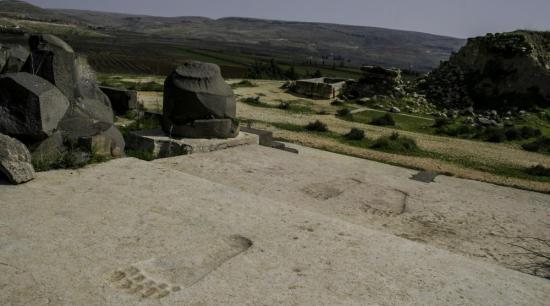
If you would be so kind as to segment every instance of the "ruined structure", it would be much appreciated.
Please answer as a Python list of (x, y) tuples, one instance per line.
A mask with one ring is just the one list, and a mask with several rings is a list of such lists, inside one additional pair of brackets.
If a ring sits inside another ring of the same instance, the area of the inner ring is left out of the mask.
[(148, 153), (152, 159), (214, 151), (231, 147), (259, 143), (258, 136), (248, 133), (241, 133), (236, 116), (236, 103), (232, 89), (224, 80), (217, 65), (193, 61), (188, 61), (174, 70), (165, 80), (162, 122), (162, 129), (131, 132), (126, 138), (130, 149)]
[(495, 34), (469, 39), (467, 45), (445, 62), (428, 76), (420, 88), (425, 91), (429, 100), (433, 103), (446, 107), (461, 108), (473, 106), (477, 109), (497, 109), (520, 108), (527, 109), (535, 105), (550, 106), (550, 33), (546, 32), (518, 31), (509, 33)]
[(361, 77), (355, 82), (350, 82), (345, 86), (344, 93), (348, 98), (356, 98), (371, 97), (375, 95), (384, 95), (392, 97), (402, 97), (405, 93), (403, 88), (404, 84), (401, 75), (401, 71), (397, 69), (388, 69), (377, 66), (364, 66), (360, 69), (363, 73)]
[(239, 128), (236, 122), (236, 103), (233, 92), (230, 86), (226, 84), (217, 65), (208, 63), (188, 61), (172, 72), (165, 81), (163, 109), (163, 120), (162, 124), (164, 132), (172, 136), (188, 138), (235, 138), (239, 132)]
[[(32, 35), (29, 40), (31, 52), (20, 71), (0, 75), (0, 133), (16, 138), (24, 143), (31, 151), (33, 160), (47, 168), (69, 155), (71, 160), (78, 160), (79, 165), (85, 163), (95, 155), (110, 157), (119, 157), (123, 155), (125, 144), (121, 133), (114, 125), (114, 116), (109, 99), (101, 91), (97, 85), (95, 73), (84, 58), (77, 56), (69, 45), (58, 37), (51, 35)], [(18, 67), (15, 64), (9, 67), (10, 71)], [(19, 55), (23, 54), (21, 49)]]
[(322, 99), (333, 99), (340, 95), (346, 81), (345, 79), (329, 78), (324, 77), (322, 78), (308, 79), (300, 80), (296, 81), (293, 87), (292, 86), (292, 91), (298, 94), (313, 98)]

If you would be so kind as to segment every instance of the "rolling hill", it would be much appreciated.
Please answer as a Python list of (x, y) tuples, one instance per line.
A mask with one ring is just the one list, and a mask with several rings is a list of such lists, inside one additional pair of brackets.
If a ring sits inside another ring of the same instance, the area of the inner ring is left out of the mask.
[(129, 37), (151, 42), (166, 41), (194, 50), (220, 51), (251, 55), (266, 58), (275, 58), (288, 65), (318, 65), (328, 67), (358, 67), (364, 64), (370, 64), (411, 69), (424, 72), (432, 69), (464, 45), (465, 40), (455, 38), (415, 32), (369, 27), (319, 23), (296, 22), (230, 17), (216, 20), (202, 17), (161, 17), (63, 9), (43, 9), (18, 0), (0, 0), (0, 15), (18, 20), (31, 20), (69, 24), (81, 30), (79, 36), (87, 36), (86, 31), (96, 32), (125, 40)]

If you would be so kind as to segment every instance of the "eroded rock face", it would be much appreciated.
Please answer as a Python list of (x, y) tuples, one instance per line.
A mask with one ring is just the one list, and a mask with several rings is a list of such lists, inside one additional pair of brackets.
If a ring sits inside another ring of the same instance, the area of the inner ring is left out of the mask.
[(0, 171), (7, 177), (9, 181), (15, 184), (19, 184), (27, 182), (33, 179), (35, 174), (31, 161), (31, 156), (26, 146), (17, 140), (6, 135), (0, 134)]
[(430, 101), (445, 107), (461, 108), (473, 106), (477, 109), (494, 109), (521, 108), (527, 109), (535, 105), (550, 106), (550, 33), (544, 32), (518, 31), (510, 33), (495, 34), (469, 39), (467, 45), (431, 73), (421, 87), (425, 91)]
[(238, 135), (238, 126), (235, 122), (236, 112), (236, 102), (231, 87), (226, 84), (217, 65), (199, 62), (189, 61), (175, 70), (165, 81), (164, 99), (163, 130), (172, 136), (190, 138), (232, 138)]
[(37, 76), (26, 73), (17, 73), (13, 74), (7, 74), (0, 76), (0, 133), (6, 134), (20, 139), (39, 140), (46, 138), (52, 134), (65, 114), (69, 107), (69, 101), (57, 88), (47, 81)]

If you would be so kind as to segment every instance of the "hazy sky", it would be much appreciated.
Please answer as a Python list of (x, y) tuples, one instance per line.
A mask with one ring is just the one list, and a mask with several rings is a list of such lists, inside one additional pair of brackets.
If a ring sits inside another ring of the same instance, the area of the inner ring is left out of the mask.
[(514, 30), (520, 28), (550, 30), (550, 0), (87, 0), (30, 0), (30, 2), (43, 7), (84, 9), (164, 16), (203, 16), (215, 18), (232, 16), (304, 21), (313, 21), (372, 26), (419, 31), (461, 37), (481, 35), (490, 32), (498, 32)]

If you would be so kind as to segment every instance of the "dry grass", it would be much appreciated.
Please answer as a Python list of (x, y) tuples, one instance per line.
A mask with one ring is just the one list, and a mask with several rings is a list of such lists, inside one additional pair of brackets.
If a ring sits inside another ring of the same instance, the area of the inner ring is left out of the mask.
[[(312, 147), (324, 149), (345, 154), (397, 164), (409, 167), (448, 173), (459, 177), (550, 193), (550, 183), (503, 176), (468, 168), (468, 167), (433, 158), (408, 156), (385, 153), (344, 144), (337, 140), (307, 133), (294, 132), (275, 128), (268, 124), (261, 127), (274, 131), (278, 138)], [(488, 165), (501, 165), (518, 168), (527, 167), (538, 165), (550, 166), (550, 156), (528, 152), (523, 150), (516, 145), (490, 143), (430, 135), (405, 131), (398, 131), (401, 135), (413, 138), (423, 150), (449, 156), (458, 160), (469, 160)], [(320, 120), (328, 125), (329, 130), (340, 134), (344, 134), (354, 127), (364, 130), (371, 139), (390, 134), (396, 129), (375, 126), (342, 120), (332, 115), (300, 114), (286, 112), (285, 110), (261, 108), (239, 103), (238, 108), (238, 117), (245, 119), (250, 119), (266, 123), (285, 123), (303, 126), (309, 122)], [(236, 94), (245, 97), (262, 95), (262, 101), (268, 103), (280, 100), (296, 100), (296, 97), (285, 92), (279, 88), (282, 83), (275, 81), (258, 81), (255, 88), (239, 88), (235, 90)], [(330, 106), (330, 100), (312, 100), (301, 98), (302, 103), (307, 103), (312, 108), (329, 110), (333, 113), (339, 108)]]

